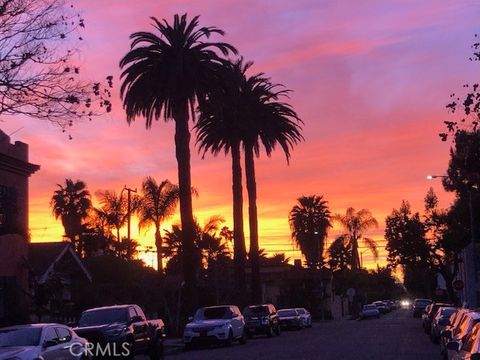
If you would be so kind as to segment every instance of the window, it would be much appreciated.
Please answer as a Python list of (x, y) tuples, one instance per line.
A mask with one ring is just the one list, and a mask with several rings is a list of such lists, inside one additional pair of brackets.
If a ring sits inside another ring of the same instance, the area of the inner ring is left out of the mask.
[(137, 316), (137, 314), (134, 308), (135, 307), (129, 307), (128, 309), (129, 315), (129, 319), (131, 319), (136, 316)]
[(142, 320), (146, 320), (146, 317), (142, 310), (139, 306), (135, 306), (135, 308), (137, 315), (142, 317)]
[(53, 327), (49, 327), (44, 330), (45, 334), (44, 337), (44, 341), (56, 341), (58, 340), (58, 336), (54, 328)]
[(58, 339), (60, 343), (69, 342), (72, 338), (72, 336), (70, 332), (67, 328), (61, 327), (57, 327), (56, 330), (58, 335)]

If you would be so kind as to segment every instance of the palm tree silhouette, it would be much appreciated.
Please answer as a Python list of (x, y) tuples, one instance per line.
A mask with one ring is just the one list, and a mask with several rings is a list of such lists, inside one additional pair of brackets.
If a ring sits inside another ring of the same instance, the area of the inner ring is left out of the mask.
[(143, 180), (142, 187), (140, 205), (138, 210), (139, 224), (139, 229), (145, 229), (155, 226), (155, 243), (157, 250), (157, 263), (159, 274), (163, 274), (162, 239), (160, 230), (162, 222), (169, 218), (174, 214), (178, 201), (178, 187), (167, 180), (157, 183), (153, 177), (148, 177)]
[(188, 22), (186, 14), (180, 16), (176, 14), (172, 25), (166, 20), (160, 21), (153, 17), (155, 32), (136, 32), (131, 35), (132, 42), (130, 51), (121, 59), (120, 66), (123, 70), (121, 76), (123, 80), (120, 91), (129, 124), (138, 116), (146, 118), (146, 128), (150, 128), (154, 119), (158, 120), (162, 115), (165, 120), (173, 119), (175, 123), (175, 142), (178, 173), (180, 208), (184, 246), (184, 267), (186, 311), (193, 312), (197, 303), (195, 248), (194, 240), (195, 232), (192, 205), (190, 162), (190, 140), (189, 119), (194, 117), (195, 104), (202, 102), (211, 87), (215, 85), (218, 69), (226, 62), (219, 54), (226, 56), (230, 53), (236, 53), (236, 49), (231, 45), (220, 42), (205, 42), (213, 34), (224, 35), (223, 31), (215, 27), (199, 27), (198, 15)]
[(355, 270), (360, 268), (359, 245), (360, 240), (368, 247), (376, 259), (378, 256), (377, 243), (373, 239), (365, 237), (364, 233), (372, 227), (378, 227), (378, 223), (371, 213), (368, 209), (362, 209), (357, 212), (354, 208), (350, 207), (346, 211), (345, 215), (339, 214), (334, 215), (334, 220), (338, 221), (343, 226), (345, 233), (337, 238), (330, 246), (339, 247), (341, 243), (350, 249), (351, 253), (351, 268)]
[(83, 250), (79, 240), (82, 230), (82, 222), (88, 217), (88, 213), (92, 206), (90, 193), (87, 189), (85, 182), (79, 180), (65, 179), (65, 185), (57, 184), (58, 189), (54, 191), (50, 204), (54, 215), (56, 219), (60, 218), (65, 231), (65, 235), (73, 245), (76, 250), (81, 254)]
[(232, 158), (233, 223), (234, 255), (236, 298), (241, 306), (245, 305), (246, 283), (245, 274), (246, 252), (243, 217), (243, 196), (241, 154), (241, 144), (245, 130), (245, 109), (249, 106), (248, 101), (251, 86), (247, 83), (254, 81), (254, 77), (247, 79), (246, 73), (252, 63), (244, 64), (241, 59), (235, 62), (227, 64), (221, 73), (221, 80), (220, 85), (201, 105), (200, 115), (196, 125), (197, 143), (203, 155), (210, 151), (216, 156), (221, 152), (230, 153)]
[(323, 265), (324, 244), (328, 234), (328, 230), (331, 226), (331, 215), (327, 203), (322, 196), (314, 195), (309, 196), (303, 196), (298, 198), (297, 203), (290, 212), (289, 221), (292, 232), (292, 238), (305, 256), (308, 266), (312, 268), (316, 268)]
[(287, 95), (289, 90), (283, 89), (281, 85), (272, 83), (261, 74), (257, 74), (253, 80), (248, 82), (250, 95), (245, 117), (248, 126), (244, 126), (243, 144), (245, 155), (245, 169), (249, 208), (250, 247), (249, 252), (252, 268), (252, 301), (261, 302), (261, 295), (259, 253), (258, 220), (256, 200), (257, 200), (257, 192), (255, 174), (255, 158), (260, 156), (262, 146), (269, 158), (278, 144), (285, 153), (288, 164), (290, 157), (290, 151), (294, 145), (303, 139), (300, 126), (302, 122), (289, 104), (279, 101), (280, 98)]

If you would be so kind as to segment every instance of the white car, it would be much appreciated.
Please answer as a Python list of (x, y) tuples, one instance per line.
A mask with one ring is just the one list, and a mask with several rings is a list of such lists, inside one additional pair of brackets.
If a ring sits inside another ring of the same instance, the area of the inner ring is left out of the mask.
[(378, 308), (375, 304), (367, 304), (369, 305), (364, 305), (361, 312), (360, 313), (360, 319), (364, 319), (373, 317), (378, 318), (380, 317), (380, 312)]
[(197, 310), (195, 315), (185, 327), (183, 337), (184, 344), (187, 349), (192, 347), (197, 344), (209, 342), (220, 342), (230, 345), (236, 340), (245, 345), (247, 337), (244, 318), (237, 306), (233, 305), (224, 305), (222, 306), (205, 307)]
[(87, 340), (80, 337), (67, 326), (58, 324), (32, 324), (28, 325), (23, 325), (0, 328), (0, 360), (12, 359), (19, 360), (30, 360), (34, 359), (55, 360), (78, 359), (89, 359), (89, 354), (87, 348)]
[(300, 317), (303, 321), (304, 328), (305, 327), (312, 327), (312, 318), (310, 312), (304, 308), (296, 308), (297, 311)]

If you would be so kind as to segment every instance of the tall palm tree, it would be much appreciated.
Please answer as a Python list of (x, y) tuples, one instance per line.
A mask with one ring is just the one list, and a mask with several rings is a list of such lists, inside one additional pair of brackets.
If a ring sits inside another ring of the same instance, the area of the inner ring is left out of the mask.
[(246, 262), (246, 252), (243, 217), (243, 196), (241, 154), (241, 146), (242, 136), (245, 132), (245, 110), (248, 105), (249, 87), (248, 81), (253, 79), (247, 79), (246, 72), (253, 63), (245, 63), (241, 60), (225, 65), (221, 73), (220, 84), (201, 105), (200, 115), (196, 125), (197, 143), (203, 155), (210, 151), (216, 156), (221, 152), (230, 153), (232, 160), (233, 223), (235, 282), (237, 292), (236, 297), (239, 303), (244, 306), (246, 290), (245, 268)]
[(121, 59), (120, 66), (123, 70), (122, 75), (121, 96), (129, 125), (138, 116), (145, 117), (147, 129), (151, 127), (153, 120), (158, 120), (162, 115), (165, 120), (173, 119), (175, 123), (175, 143), (178, 168), (178, 176), (180, 207), (184, 246), (184, 266), (186, 310), (193, 311), (197, 303), (196, 280), (197, 268), (195, 264), (195, 230), (192, 205), (190, 162), (190, 141), (189, 118), (194, 116), (194, 107), (204, 99), (210, 87), (216, 83), (218, 69), (225, 61), (219, 54), (226, 56), (230, 53), (236, 53), (236, 49), (231, 45), (220, 42), (213, 43), (205, 41), (213, 34), (224, 35), (223, 31), (215, 27), (199, 27), (198, 15), (188, 22), (186, 14), (180, 16), (176, 14), (172, 25), (166, 20), (160, 21), (153, 17), (155, 32), (136, 32), (131, 35), (132, 42), (130, 51)]
[(343, 226), (345, 233), (337, 238), (332, 244), (331, 246), (337, 247), (338, 243), (342, 243), (350, 249), (351, 255), (351, 268), (355, 270), (360, 268), (359, 245), (359, 241), (361, 241), (368, 247), (376, 259), (378, 256), (377, 243), (372, 239), (364, 236), (365, 232), (374, 227), (378, 227), (378, 223), (371, 213), (368, 209), (362, 209), (358, 211), (351, 207), (346, 210), (345, 215), (337, 214), (333, 218)]
[(248, 126), (242, 141), (245, 154), (245, 169), (249, 208), (250, 247), (249, 252), (252, 268), (252, 297), (254, 302), (261, 301), (260, 268), (258, 252), (259, 252), (258, 223), (257, 207), (256, 203), (257, 195), (255, 168), (255, 157), (259, 157), (262, 146), (267, 156), (271, 155), (278, 144), (285, 153), (288, 164), (290, 157), (290, 151), (302, 138), (300, 125), (301, 121), (294, 110), (289, 104), (279, 101), (280, 98), (287, 95), (289, 91), (284, 89), (278, 90), (281, 85), (273, 84), (261, 74), (255, 76), (255, 80), (250, 82), (250, 100), (246, 111)]
[(314, 195), (309, 196), (302, 196), (297, 199), (297, 204), (290, 210), (289, 221), (292, 232), (292, 238), (306, 258), (308, 266), (312, 268), (316, 268), (323, 265), (324, 244), (328, 234), (328, 230), (331, 226), (331, 214), (328, 208), (327, 202), (322, 196)]
[(65, 231), (65, 235), (72, 243), (78, 252), (81, 254), (83, 250), (81, 245), (78, 240), (82, 232), (82, 222), (88, 217), (88, 213), (92, 206), (90, 193), (87, 189), (85, 182), (79, 180), (65, 179), (65, 185), (57, 184), (58, 189), (54, 191), (50, 204), (54, 215), (56, 219), (60, 218)]
[(148, 177), (143, 180), (141, 197), (138, 211), (139, 223), (139, 228), (144, 229), (155, 226), (155, 243), (157, 250), (157, 255), (158, 273), (163, 274), (162, 238), (160, 230), (162, 222), (169, 218), (174, 214), (178, 201), (178, 186), (171, 183), (168, 179), (158, 183), (153, 177)]

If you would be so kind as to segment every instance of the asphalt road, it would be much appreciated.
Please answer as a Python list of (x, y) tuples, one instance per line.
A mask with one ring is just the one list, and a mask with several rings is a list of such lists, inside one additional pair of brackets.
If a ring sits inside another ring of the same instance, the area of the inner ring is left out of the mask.
[(440, 359), (438, 344), (434, 345), (424, 333), (419, 319), (414, 319), (408, 310), (397, 310), (378, 319), (360, 321), (350, 320), (339, 320), (314, 324), (313, 328), (299, 331), (285, 331), (278, 337), (269, 338), (263, 337), (257, 337), (248, 341), (246, 345), (235, 344), (231, 347), (214, 347), (189, 351), (178, 351), (164, 357), (174, 360), (191, 359), (199, 360), (272, 359), (276, 360), (285, 359), (359, 360), (419, 360)]

